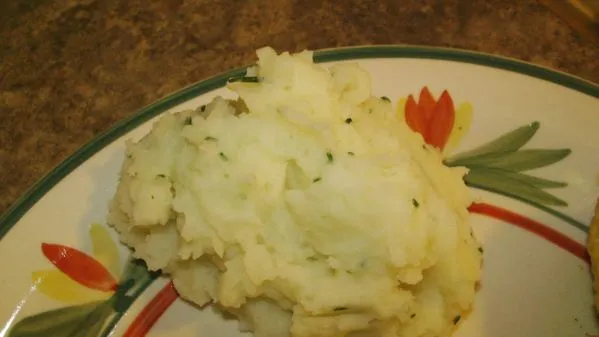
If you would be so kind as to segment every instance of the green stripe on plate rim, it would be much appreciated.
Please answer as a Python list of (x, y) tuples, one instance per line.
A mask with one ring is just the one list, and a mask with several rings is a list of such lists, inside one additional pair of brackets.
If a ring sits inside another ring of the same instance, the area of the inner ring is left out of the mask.
[[(0, 239), (2, 239), (24, 214), (54, 186), (75, 169), (99, 151), (120, 137), (152, 118), (182, 103), (207, 92), (223, 87), (226, 83), (228, 78), (241, 75), (245, 72), (245, 67), (229, 71), (192, 85), (165, 97), (146, 107), (129, 117), (122, 120), (106, 131), (98, 135), (74, 153), (37, 182), (8, 209), (0, 218)], [(476, 52), (446, 48), (415, 46), (381, 45), (383, 46), (366, 46), (329, 49), (316, 51), (314, 56), (315, 62), (328, 62), (357, 59), (390, 58), (405, 58), (443, 60), (480, 65), (515, 72), (551, 82), (599, 99), (599, 85), (571, 75), (517, 60)]]

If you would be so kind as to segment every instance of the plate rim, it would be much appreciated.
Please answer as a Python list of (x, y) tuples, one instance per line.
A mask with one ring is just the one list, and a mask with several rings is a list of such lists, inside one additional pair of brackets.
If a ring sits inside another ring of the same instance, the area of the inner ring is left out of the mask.
[[(163, 97), (131, 114), (97, 135), (70, 155), (27, 189), (0, 217), (0, 241), (33, 206), (59, 182), (82, 164), (120, 137), (154, 117), (188, 100), (224, 86), (229, 78), (242, 75), (247, 67), (240, 67), (199, 81)], [(314, 62), (322, 63), (346, 60), (371, 59), (424, 59), (448, 61), (477, 65), (514, 72), (550, 82), (599, 99), (599, 85), (574, 75), (512, 58), (462, 49), (412, 45), (371, 45), (320, 49), (314, 51)]]

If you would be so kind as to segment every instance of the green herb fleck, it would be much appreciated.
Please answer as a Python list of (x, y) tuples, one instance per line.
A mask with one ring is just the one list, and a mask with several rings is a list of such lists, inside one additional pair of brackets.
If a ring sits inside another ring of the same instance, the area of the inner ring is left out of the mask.
[(184, 121), (184, 125), (191, 125), (192, 123), (192, 118), (190, 117), (186, 117)]
[(331, 163), (333, 162), (334, 158), (332, 154), (333, 153), (327, 152), (326, 157), (327, 155), (328, 162)]
[(231, 83), (235, 82), (254, 83), (259, 83), (261, 80), (262, 79), (256, 76), (246, 76), (242, 77), (230, 78), (228, 82)]
[(200, 111), (203, 112), (206, 110), (206, 105), (202, 105), (200, 108)]
[(348, 310), (348, 308), (346, 307), (342, 307), (342, 306), (340, 307), (336, 307), (332, 310), (337, 311), (341, 311)]
[(228, 161), (228, 157), (222, 152), (219, 153), (220, 158), (224, 161)]
[(419, 202), (415, 199), (412, 199), (412, 203), (415, 208), (418, 208), (420, 206)]
[(157, 177), (161, 178), (165, 178), (166, 176), (163, 174), (158, 174)]
[(481, 254), (485, 252), (484, 251), (483, 247), (478, 247), (478, 250)]
[(313, 180), (314, 183), (321, 181), (321, 177), (318, 177), (314, 179)]
[(411, 314), (410, 318), (412, 319), (416, 317), (416, 314), (414, 313), (412, 314)]
[(453, 324), (455, 325), (461, 320), (461, 316), (460, 315), (456, 315), (458, 316), (455, 316), (453, 320)]
[(351, 156), (355, 156), (355, 153), (350, 151), (346, 153)]
[(319, 259), (315, 258), (317, 257), (311, 256), (306, 258), (308, 259), (306, 260), (311, 261), (316, 261)]
[(346, 124), (351, 124), (353, 122), (352, 118), (346, 118), (345, 121)]
[(213, 137), (209, 136), (208, 136), (203, 139), (206, 141), (216, 141), (217, 139)]
[(381, 98), (382, 100), (390, 103), (392, 101), (386, 96), (382, 96)]

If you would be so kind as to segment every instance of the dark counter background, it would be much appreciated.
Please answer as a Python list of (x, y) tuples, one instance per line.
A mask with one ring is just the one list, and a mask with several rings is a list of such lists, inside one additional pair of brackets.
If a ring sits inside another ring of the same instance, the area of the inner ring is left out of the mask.
[(593, 42), (581, 39), (553, 13), (533, 0), (356, 0), (352, 1), (314, 0), (299, 1), (281, 0), (179, 0), (157, 1), (61, 0), (14, 0), (0, 2), (0, 214), (29, 187), (74, 151), (100, 132), (147, 104), (178, 89), (217, 73), (253, 62), (255, 48), (267, 45), (288, 51), (368, 44), (415, 44), (463, 48), (507, 56), (559, 69), (599, 83), (599, 47)]

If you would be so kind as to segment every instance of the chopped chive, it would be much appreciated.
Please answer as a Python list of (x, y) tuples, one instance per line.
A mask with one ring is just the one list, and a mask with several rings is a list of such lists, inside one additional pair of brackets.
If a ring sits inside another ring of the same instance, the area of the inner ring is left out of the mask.
[(316, 261), (319, 259), (315, 258), (317, 257), (311, 256), (306, 258), (308, 259), (306, 260), (311, 261)]
[(321, 177), (318, 177), (314, 179), (313, 180), (314, 183), (321, 181)]
[(157, 177), (161, 178), (165, 178), (166, 176), (163, 174), (158, 174)]
[(381, 99), (387, 102), (391, 102), (391, 100), (386, 96), (382, 96)]
[(482, 247), (478, 247), (478, 250), (481, 254), (484, 253), (484, 249)]
[(334, 158), (332, 154), (333, 153), (327, 152), (327, 154), (326, 155), (329, 163), (332, 163)]
[(349, 155), (352, 156), (356, 155), (355, 154), (355, 153), (350, 151), (346, 153)]
[(222, 152), (219, 153), (220, 158), (224, 161), (228, 161), (228, 157)]
[(420, 206), (419, 202), (415, 199), (412, 199), (412, 203), (415, 208), (418, 208)]
[(455, 316), (453, 320), (453, 324), (455, 325), (461, 320), (461, 316), (460, 315), (456, 315), (458, 316)]
[(213, 137), (209, 136), (208, 136), (203, 139), (206, 141), (216, 141), (217, 139)]
[(346, 307), (336, 307), (332, 310), (337, 311), (343, 311), (349, 309)]
[(203, 112), (205, 111), (206, 107), (206, 105), (202, 105), (200, 108), (200, 111)]
[(345, 121), (346, 124), (351, 124), (353, 122), (352, 118), (346, 118)]
[(416, 317), (416, 314), (412, 313), (414, 314), (411, 314), (410, 318), (412, 318), (412, 319)]
[(230, 83), (237, 82), (254, 83), (258, 83), (262, 80), (259, 77), (255, 76), (246, 76), (242, 77), (231, 78), (227, 81)]
[(191, 125), (192, 123), (192, 118), (190, 117), (186, 117), (184, 121), (184, 125)]

